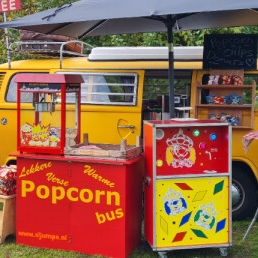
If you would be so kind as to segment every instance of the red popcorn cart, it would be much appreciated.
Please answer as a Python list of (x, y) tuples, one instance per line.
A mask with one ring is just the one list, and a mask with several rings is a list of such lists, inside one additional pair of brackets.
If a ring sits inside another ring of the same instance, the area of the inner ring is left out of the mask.
[(58, 74), (18, 74), (15, 80), (17, 83), (17, 122), (18, 126), (17, 135), (18, 142), (17, 145), (20, 152), (42, 153), (55, 154), (64, 154), (64, 147), (80, 143), (80, 95), (81, 97), (80, 85), (83, 81), (82, 77), (78, 75)]
[(168, 250), (212, 247), (218, 247), (224, 257), (227, 253), (227, 247), (232, 244), (231, 227), (231, 200), (230, 196), (231, 178), (231, 127), (228, 123), (209, 120), (188, 120), (144, 121), (144, 148), (146, 172), (145, 179), (145, 237), (154, 251), (158, 251), (161, 257), (165, 257)]
[(22, 74), (16, 77), (18, 100), (18, 153), (14, 154), (17, 159), (16, 243), (37, 247), (68, 250), (89, 254), (118, 258), (128, 257), (141, 241), (142, 207), (142, 197), (144, 162), (141, 145), (135, 146), (127, 145), (125, 140), (121, 140), (121, 144), (117, 145), (88, 143), (88, 134), (84, 132), (84, 139), (80, 143), (80, 85), (83, 81), (80, 76), (39, 74)]

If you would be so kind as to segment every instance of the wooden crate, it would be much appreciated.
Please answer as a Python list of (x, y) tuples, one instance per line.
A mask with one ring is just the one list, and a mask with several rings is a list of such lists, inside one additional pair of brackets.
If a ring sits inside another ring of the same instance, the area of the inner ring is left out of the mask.
[(0, 212), (0, 243), (4, 243), (7, 236), (16, 233), (16, 195), (4, 196), (6, 195), (0, 195), (0, 204), (1, 202), (3, 208), (2, 209)]

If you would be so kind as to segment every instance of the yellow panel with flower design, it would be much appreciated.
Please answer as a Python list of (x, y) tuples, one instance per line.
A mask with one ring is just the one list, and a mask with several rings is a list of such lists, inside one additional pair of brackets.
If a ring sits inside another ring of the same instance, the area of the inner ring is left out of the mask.
[(229, 214), (229, 177), (204, 177), (202, 178), (188, 178), (174, 179), (156, 180), (156, 187), (156, 248), (163, 248), (176, 247), (178, 248), (191, 246), (218, 245), (228, 245), (231, 241)]

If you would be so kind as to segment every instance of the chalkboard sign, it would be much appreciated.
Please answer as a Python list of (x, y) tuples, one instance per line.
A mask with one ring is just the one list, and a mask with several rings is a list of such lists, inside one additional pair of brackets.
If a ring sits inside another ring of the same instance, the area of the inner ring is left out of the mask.
[(253, 34), (208, 34), (210, 35), (205, 35), (204, 40), (203, 66), (204, 69), (241, 69), (248, 70), (257, 69), (257, 36)]

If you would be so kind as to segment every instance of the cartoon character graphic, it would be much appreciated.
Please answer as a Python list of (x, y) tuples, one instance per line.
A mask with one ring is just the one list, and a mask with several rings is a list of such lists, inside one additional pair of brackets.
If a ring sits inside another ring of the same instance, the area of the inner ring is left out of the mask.
[(172, 189), (173, 188), (169, 188), (168, 192), (166, 194), (163, 198), (165, 213), (166, 211), (167, 215), (171, 215), (173, 216), (177, 215), (182, 212), (184, 212), (187, 208), (187, 204), (181, 193)]
[(202, 204), (197, 212), (194, 217), (194, 221), (196, 224), (197, 225), (207, 230), (211, 230), (213, 227), (216, 221), (217, 212), (216, 211), (214, 207), (214, 203), (212, 202), (209, 204)]
[(191, 167), (195, 163), (196, 157), (196, 153), (194, 148), (193, 147), (193, 142), (191, 138), (184, 134), (182, 129), (178, 129), (180, 131), (171, 138), (166, 140), (167, 147), (166, 152), (166, 160), (168, 165), (172, 165), (174, 168)]
[(58, 143), (60, 140), (57, 130), (55, 128), (51, 128), (49, 132), (49, 139), (50, 145), (51, 147), (55, 147), (58, 146)]

